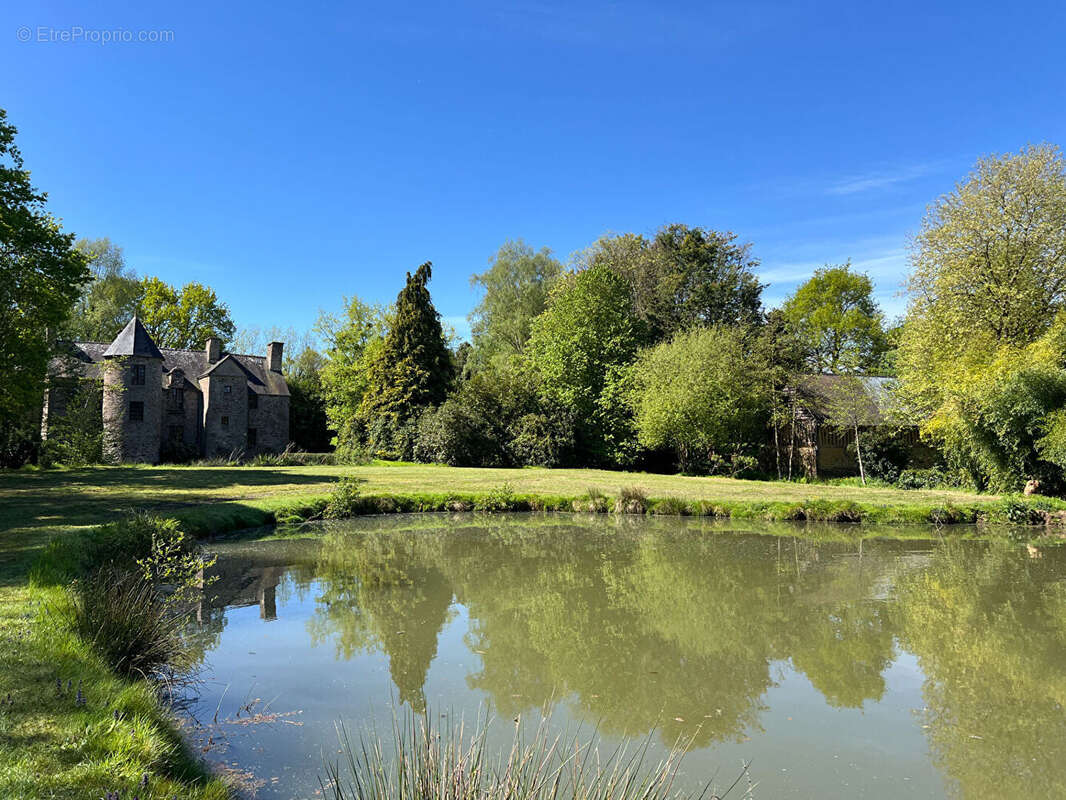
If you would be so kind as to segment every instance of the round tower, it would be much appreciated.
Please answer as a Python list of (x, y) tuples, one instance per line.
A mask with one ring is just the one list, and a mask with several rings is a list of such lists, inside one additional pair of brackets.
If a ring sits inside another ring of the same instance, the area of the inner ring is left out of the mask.
[(163, 357), (138, 318), (134, 317), (104, 353), (103, 382), (104, 387), (103, 406), (103, 447), (105, 460), (114, 463), (156, 463), (160, 460), (162, 428), (163, 396), (162, 372)]

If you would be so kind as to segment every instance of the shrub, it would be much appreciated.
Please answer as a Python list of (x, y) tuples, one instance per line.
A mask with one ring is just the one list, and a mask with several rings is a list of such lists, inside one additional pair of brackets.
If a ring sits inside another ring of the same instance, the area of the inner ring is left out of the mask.
[(668, 497), (655, 502), (651, 507), (651, 513), (658, 515), (686, 515), (690, 513), (688, 505), (685, 500), (675, 497)]
[(607, 513), (609, 509), (609, 501), (605, 494), (596, 488), (589, 488), (583, 496), (574, 500), (571, 504), (573, 511), (577, 512), (596, 513)]
[(99, 381), (85, 380), (67, 388), (65, 405), (62, 414), (56, 416), (49, 424), (48, 438), (42, 442), (38, 460), (40, 465), (46, 468), (59, 464), (70, 466), (83, 466), (101, 462), (104, 440), (102, 418), (102, 395)]
[(507, 457), (501, 444), (502, 436), (494, 424), (478, 413), (478, 407), (466, 404), (461, 392), (447, 399), (440, 407), (426, 410), (419, 420), (414, 455), (417, 460), (430, 463), (442, 463), (454, 466), (501, 466), (507, 464)]
[(149, 553), (136, 561), (143, 578), (160, 589), (166, 590), (169, 603), (180, 604), (192, 601), (207, 583), (213, 582), (215, 577), (205, 582), (204, 571), (216, 563), (217, 557), (204, 558), (198, 545), (180, 529), (177, 521), (173, 519), (164, 519), (142, 515), (144, 522), (151, 534), (151, 543)]
[(522, 506), (528, 507), (528, 503), (525, 503), (515, 495), (510, 484), (506, 483), (493, 489), (475, 501), (475, 510), (493, 512), (522, 510)]
[(120, 674), (148, 679), (171, 679), (186, 672), (191, 666), (188, 648), (182, 634), (185, 620), (183, 615), (175, 612), (164, 596), (140, 574), (112, 567), (105, 567), (74, 583), (69, 594), (69, 602), (60, 609), (60, 614), (71, 629), (92, 647)]
[(619, 495), (615, 503), (615, 513), (624, 514), (645, 514), (648, 509), (648, 499), (644, 490), (639, 487), (625, 487), (620, 490)]
[(905, 489), (965, 488), (970, 488), (968, 481), (960, 474), (947, 472), (941, 467), (936, 466), (923, 469), (906, 469), (901, 472), (895, 483), (898, 488)]
[(363, 499), (360, 495), (358, 486), (360, 479), (344, 477), (335, 484), (322, 514), (325, 519), (339, 519), (353, 516), (359, 512)]
[(65, 582), (85, 575), (96, 568), (107, 566), (135, 569), (137, 560), (149, 557), (157, 537), (168, 537), (178, 531), (179, 523), (175, 520), (162, 518), (148, 512), (135, 512), (122, 519), (69, 536), (58, 537), (50, 542), (45, 554), (34, 571), (34, 580), (46, 582)]

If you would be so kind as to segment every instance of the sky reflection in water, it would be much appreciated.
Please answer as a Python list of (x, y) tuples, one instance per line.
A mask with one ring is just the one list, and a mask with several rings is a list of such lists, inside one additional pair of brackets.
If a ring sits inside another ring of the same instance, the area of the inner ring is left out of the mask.
[[(206, 661), (196, 715), (208, 723), (219, 708), (212, 758), (252, 771), (261, 782), (258, 797), (315, 797), (324, 759), (337, 754), (337, 721), (357, 731), (373, 721), (388, 731), (394, 704), (440, 716), (492, 712), (502, 742), (514, 717), (536, 720), (539, 710), (552, 707), (554, 724), (597, 726), (608, 743), (624, 734), (652, 737), (658, 749), (681, 739), (692, 743), (684, 774), (693, 784), (717, 773), (719, 783), (730, 784), (742, 761), (751, 759), (757, 797), (1001, 797), (1008, 786), (1020, 796), (1066, 797), (1066, 582), (1066, 561), (1058, 548), (1036, 553), (1001, 543), (855, 540), (855, 528), (822, 528), (820, 543), (793, 538), (794, 527), (695, 520), (548, 516), (443, 517), (433, 515), (356, 520), (317, 530), (312, 538), (218, 544), (217, 582), (210, 587), (197, 633)], [(268, 720), (239, 725), (258, 711)]]

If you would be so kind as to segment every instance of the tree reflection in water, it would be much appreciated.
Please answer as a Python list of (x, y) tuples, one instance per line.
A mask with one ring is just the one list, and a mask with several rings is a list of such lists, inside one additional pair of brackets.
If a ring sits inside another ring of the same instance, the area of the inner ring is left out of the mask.
[[(668, 746), (681, 739), (695, 746), (740, 739), (759, 727), (764, 698), (782, 663), (805, 675), (830, 706), (854, 709), (884, 697), (886, 671), (901, 648), (916, 655), (926, 678), (924, 723), (934, 757), (967, 798), (1001, 797), (1009, 784), (1034, 797), (1066, 796), (1066, 593), (1064, 559), (1054, 548), (1039, 558), (1005, 544), (857, 540), (840, 529), (824, 529), (836, 542), (750, 534), (720, 535), (720, 526), (703, 521), (545, 517), (493, 517), (457, 522), (434, 517), (415, 522), (382, 522), (378, 530), (338, 525), (319, 538), (281, 545), (263, 543), (219, 559), (219, 605), (249, 604), (265, 596), (257, 582), (275, 580), (283, 565), (295, 591), (317, 592), (308, 630), (313, 644), (333, 647), (341, 660), (362, 652), (383, 652), (400, 699), (419, 712), (425, 707), (423, 689), (441, 631), (460, 605), (470, 616), (466, 645), (480, 657), (480, 667), (466, 676), (469, 687), (486, 692), (497, 714), (510, 716), (560, 701), (608, 734), (658, 734)], [(208, 607), (204, 613), (207, 650), (223, 616)]]

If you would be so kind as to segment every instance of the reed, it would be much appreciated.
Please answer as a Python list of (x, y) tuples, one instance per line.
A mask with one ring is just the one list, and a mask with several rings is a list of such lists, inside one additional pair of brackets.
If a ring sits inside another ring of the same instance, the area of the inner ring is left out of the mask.
[(517, 719), (510, 747), (493, 756), (488, 745), (489, 720), (481, 717), (469, 732), (463, 720), (442, 729), (433, 727), (431, 714), (410, 713), (394, 719), (391, 740), (386, 740), (374, 729), (353, 740), (344, 727), (339, 727), (342, 759), (326, 763), (321, 785), (323, 796), (336, 800), (714, 800), (739, 790), (738, 797), (753, 798), (754, 787), (746, 764), (737, 778), (719, 795), (710, 784), (698, 791), (681, 789), (676, 785), (685, 750), (681, 743), (658, 761), (651, 758), (649, 737), (637, 742), (628, 739), (610, 749), (601, 749), (595, 738), (584, 740), (579, 733), (553, 733), (549, 718), (541, 721), (528, 739)]

